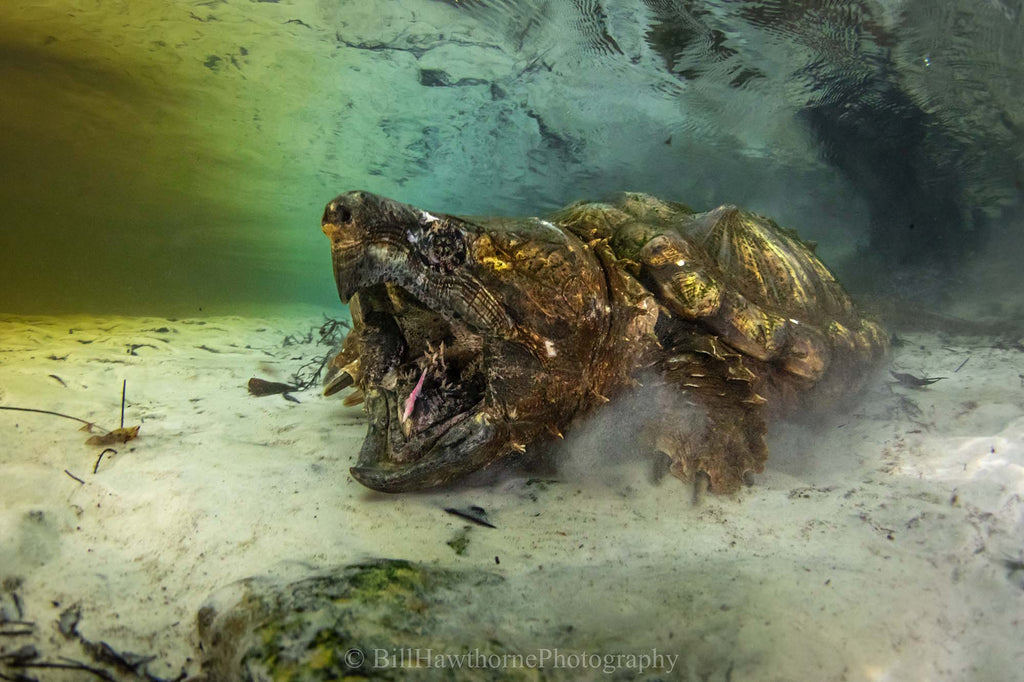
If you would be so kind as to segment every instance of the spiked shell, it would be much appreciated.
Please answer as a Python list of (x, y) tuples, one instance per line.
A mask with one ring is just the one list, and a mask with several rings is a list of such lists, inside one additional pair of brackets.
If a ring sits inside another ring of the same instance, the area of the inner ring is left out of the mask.
[(326, 208), (321, 227), (330, 238), (339, 294), (352, 308), (354, 327), (331, 366), (327, 392), (353, 387), (348, 404), (365, 401), (369, 427), (353, 476), (373, 489), (396, 492), (440, 485), (553, 437), (619, 394), (642, 386), (649, 404), (636, 449), (667, 455), (672, 473), (721, 493), (738, 489), (750, 472), (762, 471), (767, 455), (764, 439), (768, 410), (824, 405), (859, 389), (888, 348), (887, 336), (876, 323), (859, 315), (832, 273), (815, 257), (813, 246), (767, 218), (729, 206), (702, 213), (643, 194), (625, 194), (615, 203), (579, 203), (546, 220), (441, 217), (359, 190), (337, 196)]
[(875, 363), (888, 349), (888, 338), (878, 323), (860, 316), (836, 278), (814, 253), (814, 246), (768, 218), (727, 205), (705, 213), (696, 213), (682, 204), (664, 202), (647, 194), (625, 193), (616, 204), (576, 204), (559, 215), (560, 223), (586, 238), (608, 240), (623, 267), (635, 273), (675, 318), (716, 338), (745, 357), (758, 393), (787, 402), (813, 387), (815, 400), (830, 399), (846, 393), (863, 381), (863, 369)]

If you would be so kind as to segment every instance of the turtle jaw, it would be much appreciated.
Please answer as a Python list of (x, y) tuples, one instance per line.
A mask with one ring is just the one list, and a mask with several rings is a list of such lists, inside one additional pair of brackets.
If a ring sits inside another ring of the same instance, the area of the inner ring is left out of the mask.
[(490, 388), (483, 365), (487, 334), (446, 317), (422, 304), (410, 291), (388, 281), (358, 289), (351, 298), (355, 334), (359, 335), (360, 354), (350, 382), (362, 392), (368, 430), (351, 476), (364, 485), (381, 492), (403, 492), (441, 486), (475, 471), (501, 456), (507, 438), (503, 411), (489, 404)]
[(489, 338), (497, 332), (471, 307), (472, 297), (456, 289), (440, 286), (423, 251), (423, 236), (437, 218), (406, 205), (363, 192), (351, 192), (334, 198), (326, 207), (320, 227), (330, 239), (335, 278), (341, 301), (349, 304), (353, 315), (356, 357), (347, 357), (341, 378), (329, 382), (328, 393), (350, 385), (362, 392), (369, 429), (351, 476), (365, 486), (383, 492), (403, 492), (439, 486), (473, 472), (503, 455), (507, 441), (504, 411), (489, 404), (490, 389), (483, 365), (484, 350)]
[(351, 476), (365, 486), (381, 492), (396, 493), (421, 490), (445, 485), (484, 467), (501, 454), (501, 424), (482, 403), (430, 428), (424, 440), (432, 444), (411, 463), (398, 463), (388, 455), (396, 445), (387, 435), (385, 426), (372, 415), (373, 410), (367, 409), (370, 416), (367, 436), (360, 453), (358, 465), (350, 468)]

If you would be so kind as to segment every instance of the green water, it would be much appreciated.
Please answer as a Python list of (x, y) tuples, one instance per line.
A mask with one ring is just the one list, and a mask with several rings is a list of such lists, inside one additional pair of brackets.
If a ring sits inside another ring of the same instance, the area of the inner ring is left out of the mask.
[(244, 3), (206, 11), (190, 3), (139, 2), (135, 3), (59, 2), (51, 3), (8, 3), (0, 13), (0, 82), (5, 93), (0, 111), (5, 131), (0, 147), (3, 160), (0, 200), (4, 208), (2, 285), (5, 311), (98, 311), (136, 313), (227, 311), (240, 304), (331, 301), (329, 266), (317, 226), (321, 202), (334, 190), (319, 176), (323, 154), (313, 148), (317, 92), (312, 86), (327, 62), (318, 41), (308, 39), (299, 26), (283, 24), (281, 6)]
[(820, 244), (820, 253), (854, 289), (871, 286), (875, 272), (912, 265), (907, 281), (885, 285), (925, 295), (949, 285), (949, 270), (975, 258), (990, 244), (1018, 232), (1024, 121), (1020, 105), (1024, 48), (1019, 9), (1010, 2), (851, 1), (842, 3), (493, 0), (404, 0), (400, 2), (207, 0), (203, 1), (8, 0), (0, 10), (0, 252), (0, 311), (184, 314), (241, 311), (291, 304), (335, 305), (326, 243), (317, 225), (325, 201), (342, 191), (363, 188), (439, 212), (538, 215), (574, 200), (634, 189), (686, 202), (701, 210), (732, 202), (770, 215)]

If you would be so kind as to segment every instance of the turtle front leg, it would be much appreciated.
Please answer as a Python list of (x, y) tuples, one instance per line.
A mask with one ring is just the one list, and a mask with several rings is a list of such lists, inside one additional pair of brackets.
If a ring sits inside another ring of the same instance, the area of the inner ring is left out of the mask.
[(765, 425), (763, 410), (756, 406), (744, 407), (703, 404), (698, 396), (684, 407), (667, 411), (662, 418), (649, 425), (649, 442), (654, 451), (668, 457), (670, 472), (679, 479), (694, 483), (695, 499), (699, 499), (706, 490), (718, 494), (728, 494), (740, 489), (749, 479), (750, 474), (763, 471), (767, 455), (764, 439)]
[(754, 375), (743, 365), (743, 357), (733, 352), (725, 352), (713, 338), (696, 337), (674, 349), (663, 365), (664, 390), (658, 392), (657, 417), (647, 425), (647, 440), (652, 448), (668, 457), (670, 473), (683, 480), (693, 482), (699, 496), (702, 486), (716, 494), (733, 493), (744, 485), (751, 474), (762, 472), (766, 459), (764, 399), (755, 392)]

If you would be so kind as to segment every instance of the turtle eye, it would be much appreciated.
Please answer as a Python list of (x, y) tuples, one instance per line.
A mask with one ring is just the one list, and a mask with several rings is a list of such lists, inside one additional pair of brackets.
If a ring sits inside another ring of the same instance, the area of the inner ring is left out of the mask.
[(352, 217), (351, 211), (344, 201), (339, 201), (341, 197), (329, 203), (326, 208), (321, 222), (338, 225), (348, 223)]
[(451, 270), (461, 267), (465, 262), (467, 250), (463, 234), (458, 228), (445, 221), (437, 221), (430, 224), (424, 235), (424, 249), (428, 262), (447, 270)]

